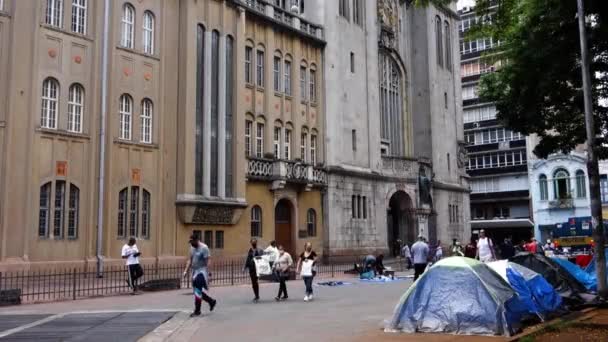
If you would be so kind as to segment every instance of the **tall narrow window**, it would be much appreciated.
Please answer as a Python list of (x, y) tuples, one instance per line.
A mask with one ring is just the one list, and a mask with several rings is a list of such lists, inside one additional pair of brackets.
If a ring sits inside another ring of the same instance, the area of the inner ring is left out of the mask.
[(353, 0), (353, 19), (354, 23), (358, 25), (363, 26), (364, 20), (364, 0)]
[(43, 82), (42, 93), (41, 122), (41, 128), (57, 129), (57, 111), (58, 107), (59, 85), (56, 79), (48, 78)]
[(281, 58), (276, 56), (274, 57), (273, 68), (273, 73), (274, 91), (276, 92), (280, 92), (281, 90), (281, 83), (280, 85), (281, 77)]
[(339, 0), (339, 15), (347, 19), (348, 20), (350, 19), (349, 2), (351, 0)]
[(306, 132), (302, 132), (301, 134), (300, 149), (300, 157), (302, 161), (302, 162), (306, 163), (307, 161), (307, 145), (308, 135)]
[(211, 250), (213, 247), (213, 231), (209, 230), (206, 230), (204, 233), (204, 242)]
[(256, 157), (258, 158), (262, 158), (263, 156), (264, 142), (264, 124), (262, 123), (257, 123), (256, 132)]
[(226, 36), (226, 70), (225, 84), (226, 88), (225, 93), (225, 142), (225, 187), (224, 191), (225, 195), (230, 198), (233, 197), (233, 131), (234, 109), (233, 103), (234, 97), (233, 93), (234, 83), (234, 39), (230, 36)]
[(539, 176), (539, 183), (540, 199), (541, 201), (545, 201), (548, 200), (548, 193), (547, 178), (544, 174)]
[(308, 237), (312, 237), (316, 236), (317, 232), (316, 226), (317, 222), (316, 213), (314, 209), (309, 209), (307, 212), (307, 233)]
[(124, 188), (124, 189), (120, 191), (119, 195), (118, 208), (118, 222), (117, 237), (125, 237), (126, 233), (127, 217), (128, 192), (128, 188)]
[(253, 84), (252, 75), (252, 62), (253, 48), (249, 46), (245, 46), (245, 80), (246, 84)]
[(245, 153), (246, 157), (248, 157), (252, 156), (252, 136), (253, 122), (249, 120), (246, 120), (245, 129)]
[(197, 25), (197, 29), (196, 46), (197, 50), (196, 71), (196, 107), (195, 130), (195, 192), (198, 196), (203, 194), (203, 162), (204, 158), (203, 153), (203, 149), (204, 105), (204, 75), (204, 57), (205, 53), (204, 48), (204, 40), (205, 30), (202, 25)]
[(355, 151), (357, 150), (357, 146), (356, 142), (357, 142), (356, 134), (356, 130), (352, 130), (351, 133), (351, 142), (352, 150)]
[(586, 196), (586, 182), (585, 175), (584, 171), (580, 170), (576, 171), (576, 184), (577, 198), (585, 198)]
[(300, 93), (301, 101), (306, 101), (307, 99), (307, 70), (305, 66), (301, 66), (300, 71)]
[(53, 234), (54, 238), (59, 239), (63, 239), (64, 221), (65, 197), (66, 185), (65, 181), (56, 181), (55, 186), (55, 191), (54, 214), (54, 221)]
[(315, 135), (311, 135), (310, 148), (310, 159), (311, 163), (313, 166), (316, 165), (316, 154), (317, 136)]
[(310, 70), (309, 89), (310, 87), (309, 93), (310, 91), (310, 101), (311, 103), (315, 103), (316, 101), (316, 71), (314, 70)]
[(125, 140), (131, 140), (131, 125), (132, 119), (133, 101), (131, 97), (127, 94), (123, 94), (120, 98), (119, 109), (119, 138)]
[(275, 159), (279, 159), (281, 156), (280, 144), (281, 140), (281, 128), (279, 127), (275, 127), (274, 130), (273, 138), (274, 156)]
[(142, 102), (141, 125), (141, 143), (152, 143), (152, 135), (153, 113), (153, 106), (152, 101), (148, 99), (144, 99)]
[(285, 95), (289, 95), (288, 96), (292, 94), (291, 89), (291, 62), (286, 60), (284, 63), (284, 89)]
[(291, 158), (291, 130), (286, 128), (285, 130), (284, 128), (284, 156), (285, 160), (290, 160)]
[(441, 19), (438, 15), (436, 18), (436, 52), (437, 64), (441, 67), (443, 67), (443, 51), (442, 24)]
[(257, 205), (251, 208), (251, 237), (261, 237), (262, 235), (262, 209), (258, 206)]
[(144, 53), (150, 54), (150, 55), (154, 54), (154, 30), (155, 22), (154, 15), (149, 11), (145, 11), (143, 18), (143, 45)]
[(352, 218), (357, 218), (357, 196), (353, 195), (351, 198), (351, 214)]
[(138, 232), (139, 200), (139, 187), (131, 187), (130, 201), (129, 220), (129, 236), (138, 236)]
[(224, 231), (217, 230), (215, 233), (215, 248), (218, 249), (223, 249), (224, 247)]
[(361, 203), (361, 196), (359, 195), (357, 195), (357, 218), (362, 218)]
[(62, 27), (63, 7), (63, 0), (47, 0), (46, 15), (46, 24), (51, 25), (57, 27)]
[(87, 0), (72, 0), (72, 12), (71, 31), (77, 33), (82, 34), (86, 34), (87, 20)]
[(451, 36), (450, 25), (446, 20), (444, 23), (445, 30), (444, 34), (445, 38), (445, 63), (447, 70), (452, 71), (452, 55)]
[(351, 73), (355, 73), (355, 56), (353, 52), (351, 52), (350, 55), (350, 69)]
[(68, 215), (68, 221), (67, 238), (74, 239), (78, 237), (79, 210), (79, 188), (72, 184), (70, 184), (69, 200)]
[(210, 135), (210, 196), (218, 196), (219, 158), (218, 148), (219, 140), (219, 57), (219, 42), (220, 36), (218, 31), (214, 30), (211, 36), (211, 113), (210, 124), (211, 126), (209, 131)]
[(399, 66), (395, 60), (387, 54), (380, 53), (380, 102), (381, 124), (381, 141), (384, 149), (388, 155), (395, 156), (404, 156), (405, 152), (404, 141), (404, 134), (405, 128), (403, 116), (402, 104), (403, 98), (402, 93), (402, 75)]
[(263, 88), (264, 86), (264, 51), (258, 50), (256, 56), (256, 74), (257, 86)]
[(67, 130), (73, 132), (78, 133), (82, 133), (82, 116), (83, 112), (84, 92), (82, 86), (75, 84), (70, 87), (69, 91), (68, 104), (68, 123)]
[(367, 219), (367, 200), (366, 196), (363, 196), (362, 199), (362, 209), (363, 219)]
[(149, 192), (143, 189), (142, 207), (141, 220), (141, 233), (140, 237), (144, 238), (146, 239), (150, 237), (150, 226), (151, 200), (151, 196)]
[(558, 169), (554, 174), (554, 195), (555, 199), (565, 199), (570, 198), (570, 177), (567, 171), (563, 169)]
[(50, 182), (45, 184), (40, 188), (39, 207), (39, 215), (38, 232), (38, 236), (44, 238), (48, 237), (49, 231), (50, 209), (51, 188), (52, 186)]
[(133, 49), (134, 41), (134, 26), (135, 10), (132, 5), (126, 3), (123, 7), (122, 19), (122, 23), (121, 44), (123, 47)]

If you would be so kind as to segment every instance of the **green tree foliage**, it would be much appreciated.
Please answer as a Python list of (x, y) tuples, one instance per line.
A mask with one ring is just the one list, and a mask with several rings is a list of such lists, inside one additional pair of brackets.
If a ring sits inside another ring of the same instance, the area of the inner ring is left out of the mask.
[[(493, 37), (494, 41), (501, 41), (499, 49), (484, 56), (490, 64), (500, 59), (501, 64), (497, 72), (482, 76), (480, 87), (480, 95), (483, 100), (496, 102), (498, 119), (506, 126), (527, 135), (536, 133), (541, 139), (534, 152), (541, 158), (555, 152), (567, 153), (586, 140), (580, 57), (580, 47), (576, 0), (477, 0), (476, 11), (478, 16), (487, 17), (491, 12), (490, 5), (498, 4), (497, 12), (491, 16), (491, 20), (484, 20), (472, 30), (471, 37)], [(590, 52), (594, 111), (598, 135), (608, 132), (608, 103), (599, 99), (608, 99), (608, 0), (586, 0), (587, 32)], [(608, 157), (608, 148), (597, 146), (600, 160)]]

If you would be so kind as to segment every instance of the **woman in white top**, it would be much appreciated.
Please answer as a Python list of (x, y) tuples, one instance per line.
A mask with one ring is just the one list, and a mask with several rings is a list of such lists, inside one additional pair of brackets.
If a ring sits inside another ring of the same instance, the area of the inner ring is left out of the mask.
[(289, 277), (291, 268), (293, 264), (293, 260), (289, 253), (285, 252), (283, 246), (279, 246), (277, 250), (279, 254), (274, 264), (274, 269), (278, 277), (280, 285), (279, 288), (279, 292), (275, 300), (279, 301), (288, 299), (287, 289), (286, 286), (286, 282)]
[(485, 230), (480, 231), (479, 239), (477, 243), (477, 257), (481, 262), (485, 263), (490, 262), (496, 260), (493, 248), (493, 244), (490, 238), (485, 236)]

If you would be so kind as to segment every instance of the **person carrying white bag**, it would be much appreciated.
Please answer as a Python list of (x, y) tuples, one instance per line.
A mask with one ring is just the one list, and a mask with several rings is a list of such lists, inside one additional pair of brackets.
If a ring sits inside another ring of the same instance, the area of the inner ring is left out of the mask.
[(314, 277), (316, 274), (316, 264), (317, 254), (313, 251), (312, 247), (312, 243), (306, 242), (305, 246), (305, 250), (302, 254), (301, 252), (296, 269), (300, 272), (300, 276), (304, 281), (306, 289), (306, 293), (303, 301), (309, 301), (313, 299), (313, 290), (312, 285)]

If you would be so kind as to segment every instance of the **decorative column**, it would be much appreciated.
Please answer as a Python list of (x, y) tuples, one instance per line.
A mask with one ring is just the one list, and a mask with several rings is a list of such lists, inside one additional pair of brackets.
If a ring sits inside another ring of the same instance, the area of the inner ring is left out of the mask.
[(206, 198), (210, 196), (210, 177), (211, 167), (210, 163), (211, 159), (211, 136), (210, 132), (211, 124), (211, 66), (212, 32), (208, 30), (205, 33), (204, 46), (204, 90), (203, 127), (203, 194)]

